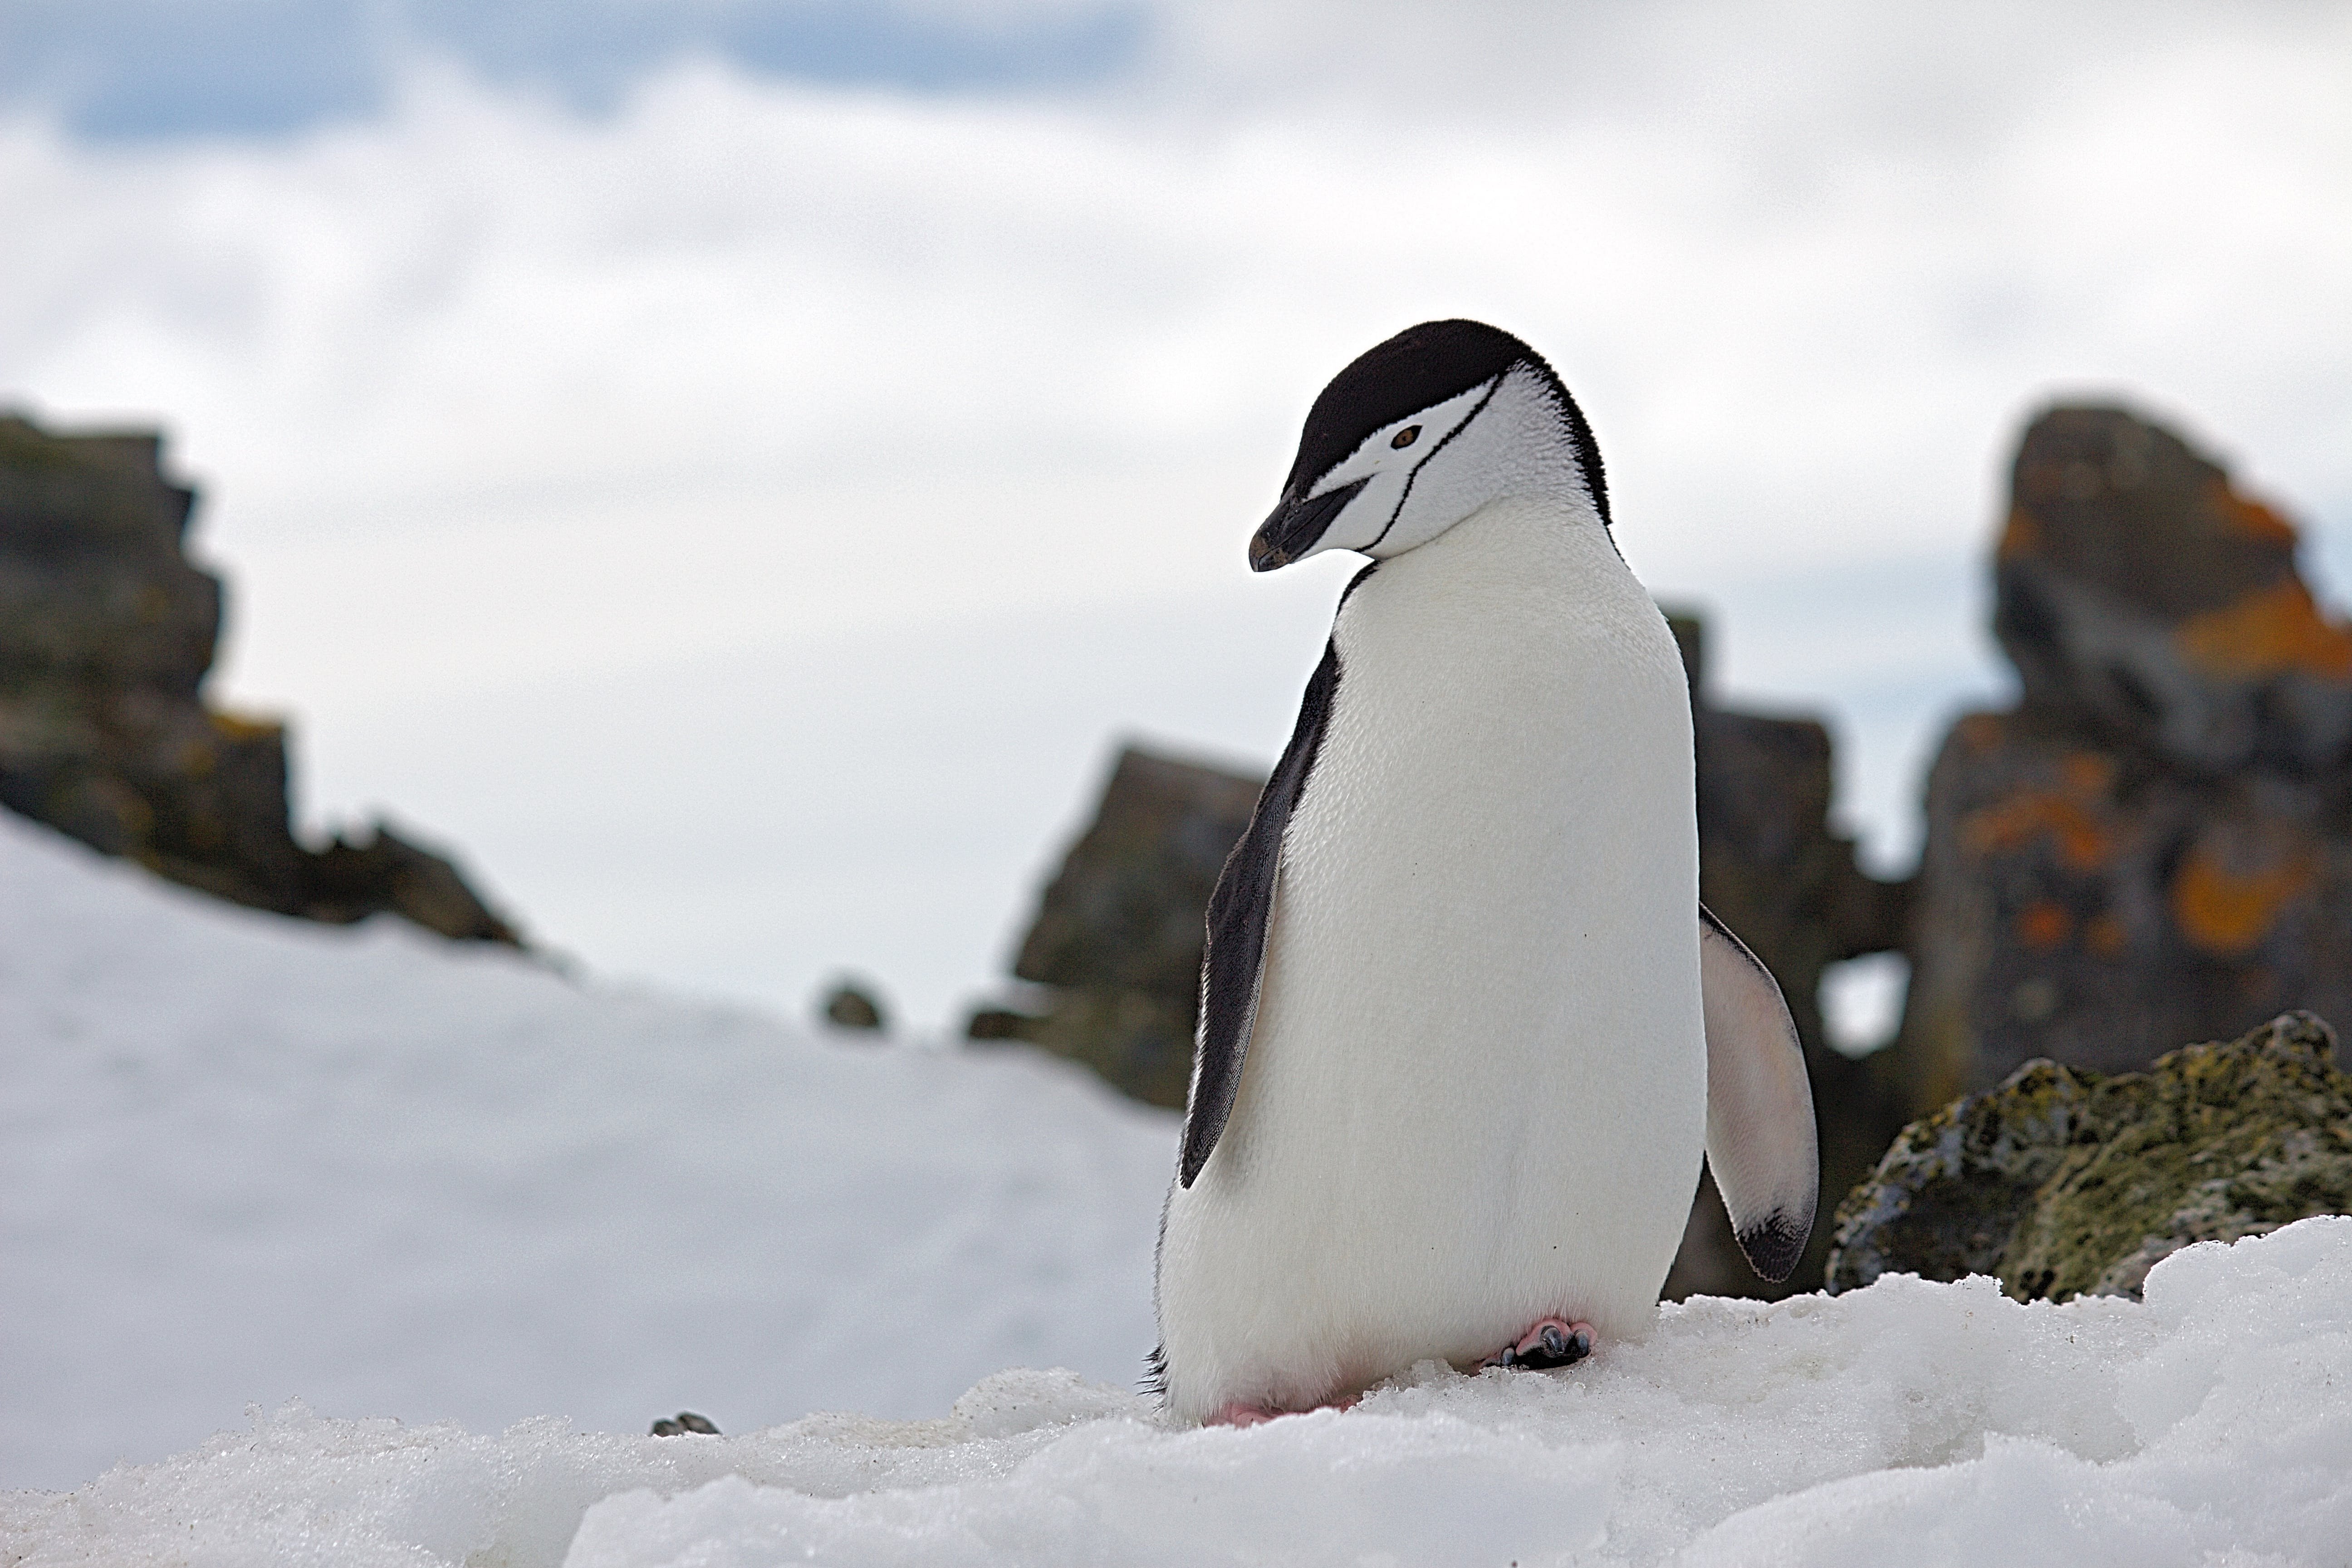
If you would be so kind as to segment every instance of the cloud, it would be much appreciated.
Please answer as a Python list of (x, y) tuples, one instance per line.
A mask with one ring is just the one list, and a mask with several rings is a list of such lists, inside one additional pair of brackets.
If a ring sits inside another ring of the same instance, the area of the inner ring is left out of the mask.
[[(787, 996), (844, 962), (874, 969), (931, 1017), (987, 975), (1108, 733), (1139, 727), (1243, 755), (1271, 755), (1339, 575), (1248, 580), (1238, 559), (1315, 389), (1349, 356), (1413, 319), (1465, 312), (1510, 325), (1552, 355), (1599, 426), (1629, 558), (1662, 594), (1712, 603), (1731, 688), (1847, 707), (1857, 814), (1897, 847), (1936, 706), (1994, 681), (1969, 591), (2015, 429), (2039, 399), (2121, 392), (2226, 450), (2333, 542), (2352, 500), (2342, 279), (2352, 268), (2351, 22), (2332, 9), (1985, 14), (1897, 39), (1868, 7), (1820, 5), (1769, 28), (1727, 5), (1549, 8), (1190, 7), (1156, 13), (1125, 76), (1056, 93), (934, 95), (784, 82), (709, 56), (664, 64), (594, 117), (445, 61), (409, 60), (380, 117), (267, 141), (90, 145), (38, 115), (0, 129), (0, 202), (43, 218), (0, 233), (0, 395), (59, 418), (162, 420), (209, 496), (200, 537), (236, 575), (235, 696), (303, 711), (311, 801), (323, 816), (386, 798), (467, 846), (542, 930), (606, 964)], [(857, 882), (893, 893), (750, 957), (709, 958), (792, 888)], [(892, 802), (904, 832), (834, 830), (856, 800)], [(823, 669), (825, 701), (787, 696)], [(714, 782), (697, 754), (746, 770)]]

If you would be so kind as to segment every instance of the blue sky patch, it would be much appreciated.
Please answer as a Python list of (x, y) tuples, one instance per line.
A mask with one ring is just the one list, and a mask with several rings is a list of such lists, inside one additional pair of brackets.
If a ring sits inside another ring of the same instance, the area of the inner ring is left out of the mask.
[(0, 107), (53, 111), (74, 135), (94, 142), (283, 135), (325, 122), (365, 119), (383, 107), (398, 61), (416, 52), (454, 59), (492, 80), (549, 89), (584, 112), (608, 110), (635, 82), (687, 53), (711, 54), (757, 75), (931, 92), (1006, 91), (1085, 85), (1113, 74), (1137, 55), (1145, 27), (1140, 7), (1116, 0), (1038, 16), (963, 21), (856, 0), (0, 0)]

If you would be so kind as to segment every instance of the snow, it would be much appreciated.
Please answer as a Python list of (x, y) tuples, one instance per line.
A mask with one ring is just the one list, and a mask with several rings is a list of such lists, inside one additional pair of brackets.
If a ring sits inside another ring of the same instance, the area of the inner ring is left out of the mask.
[[(1845, 1297), (1664, 1306), (1652, 1332), (1555, 1374), (1418, 1369), (1353, 1408), (1239, 1430), (1176, 1430), (1127, 1384), (1148, 1333), (1148, 1254), (1172, 1130), (1045, 1063), (809, 1040), (754, 1018), (572, 984), (499, 953), (456, 953), (392, 928), (325, 933), (214, 909), (0, 825), (0, 981), (13, 1037), (0, 1203), (9, 1479), (80, 1488), (0, 1496), (0, 1564), (467, 1564), (473, 1568), (763, 1568), (763, 1564), (1237, 1563), (2342, 1564), (2352, 1562), (2352, 1218), (2310, 1219), (2264, 1237), (2182, 1251), (2151, 1273), (2145, 1300), (2018, 1305), (1982, 1279), (1948, 1286), (1893, 1276)], [(206, 1440), (182, 1435), (237, 1399), (304, 1394)], [(643, 1423), (688, 1404), (736, 1435), (650, 1438)], [(95, 1475), (107, 1445), (173, 1456)], [(759, 1424), (828, 1401), (868, 1411)], [(972, 1369), (1064, 1359), (1078, 1372)]]
[(1765, 1305), (1709, 1300), (1663, 1309), (1656, 1331), (1564, 1373), (1461, 1374), (1431, 1364), (1350, 1411), (1287, 1418), (1249, 1430), (1171, 1430), (1139, 1396), (1053, 1371), (1001, 1373), (928, 1422), (825, 1415), (742, 1436), (657, 1438), (577, 1432), (555, 1418), (525, 1422), (493, 1438), (445, 1426), (330, 1420), (292, 1405), (156, 1467), (117, 1469), (72, 1495), (20, 1493), (0, 1505), (0, 1544), (25, 1568), (68, 1563), (568, 1564), (568, 1568), (751, 1568), (810, 1561), (855, 1564), (1680, 1563), (1700, 1564), (2321, 1564), (2352, 1561), (2352, 1219), (2328, 1217), (2231, 1246), (2207, 1244), (2168, 1259), (2150, 1276), (2147, 1300), (2018, 1305), (1982, 1279), (1944, 1286), (1893, 1276), (1859, 1293)]
[(1153, 1342), (1149, 1286), (1158, 1210), (1174, 1160), (1175, 1118), (1118, 1100), (1082, 1071), (1024, 1049), (950, 1052), (812, 1036), (751, 1014), (578, 984), (506, 951), (458, 949), (390, 919), (340, 931), (219, 905), (0, 813), (0, 1487), (72, 1487), (122, 1458), (157, 1460), (292, 1395), (330, 1415), (457, 1420), (484, 1431), (544, 1414), (625, 1433), (688, 1407), (735, 1432), (836, 1406), (896, 1416), (937, 1415), (977, 1379), (1009, 1364), (1057, 1364), (1131, 1384)]

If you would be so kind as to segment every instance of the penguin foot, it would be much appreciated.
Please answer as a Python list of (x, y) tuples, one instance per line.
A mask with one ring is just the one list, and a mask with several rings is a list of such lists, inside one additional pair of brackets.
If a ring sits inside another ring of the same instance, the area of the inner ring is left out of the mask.
[(1202, 1419), (1202, 1425), (1243, 1427), (1265, 1423), (1291, 1412), (1235, 1402), (1223, 1405)]
[[(1227, 1404), (1202, 1419), (1202, 1426), (1251, 1426), (1286, 1415), (1310, 1413), (1248, 1404), (1237, 1401)], [(1312, 1409), (1347, 1410), (1356, 1405), (1361, 1398), (1361, 1394), (1351, 1394), (1328, 1400), (1316, 1405)]]
[(1482, 1362), (1479, 1366), (1542, 1370), (1571, 1364), (1590, 1355), (1594, 1341), (1594, 1330), (1589, 1322), (1549, 1318), (1532, 1326), (1518, 1341)]

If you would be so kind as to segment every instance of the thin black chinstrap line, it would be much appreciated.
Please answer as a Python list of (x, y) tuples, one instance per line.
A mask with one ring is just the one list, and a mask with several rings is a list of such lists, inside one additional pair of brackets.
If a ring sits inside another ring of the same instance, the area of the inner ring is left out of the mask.
[(1368, 552), (1383, 541), (1399, 518), (1420, 472), (1454, 439), (1464, 432), (1499, 392), (1512, 367), (1507, 368), (1496, 376), (1486, 394), (1463, 421), (1438, 441), (1411, 471), (1391, 518), (1376, 538), (1361, 549)]

